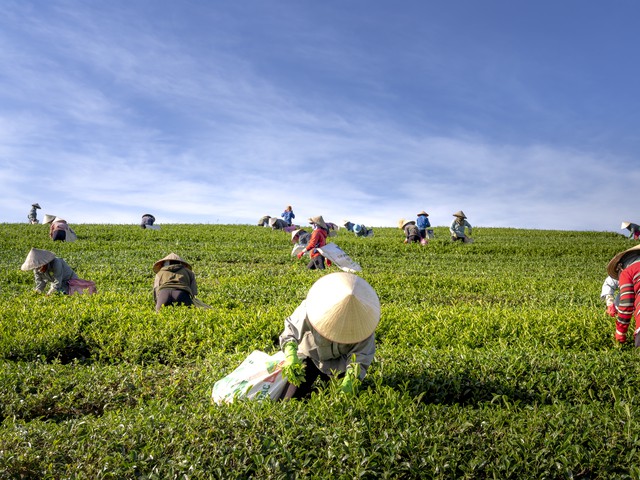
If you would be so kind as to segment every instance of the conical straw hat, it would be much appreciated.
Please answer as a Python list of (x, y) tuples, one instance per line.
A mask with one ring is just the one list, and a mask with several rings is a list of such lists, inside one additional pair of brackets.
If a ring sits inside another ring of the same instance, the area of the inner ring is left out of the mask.
[(347, 272), (339, 272), (323, 276), (313, 284), (306, 297), (307, 317), (313, 328), (323, 337), (334, 342), (344, 344), (353, 344), (361, 342), (373, 334), (380, 318), (380, 306), (379, 299), (375, 291), (365, 280), (358, 276)]
[(621, 227), (619, 228), (623, 229), (626, 229), (630, 224), (630, 222), (625, 221), (621, 223)]
[(162, 267), (165, 261), (177, 261), (183, 264), (187, 268), (191, 270), (192, 268), (190, 264), (185, 261), (175, 253), (170, 253), (170, 254), (154, 263), (153, 267), (153, 271), (157, 273)]
[(453, 216), (458, 217), (465, 218), (465, 219), (467, 218), (463, 211), (459, 211), (453, 214)]
[(610, 261), (607, 266), (607, 272), (609, 276), (617, 280), (620, 277), (616, 269), (618, 263), (623, 262), (628, 259), (625, 257), (632, 252), (636, 252), (636, 255), (640, 255), (640, 245), (637, 245), (619, 253), (613, 257)]
[(51, 223), (56, 217), (55, 215), (54, 215), (46, 214), (44, 215), (43, 224)]
[(416, 222), (412, 220), (405, 220), (401, 228), (404, 229), (407, 225), (412, 224), (414, 224), (414, 226)]
[(31, 248), (24, 262), (21, 267), (21, 271), (28, 271), (33, 270), (47, 264), (57, 257), (53, 252), (43, 249)]
[(329, 229), (322, 216), (314, 216), (316, 217), (312, 217), (307, 221), (312, 224), (316, 224), (323, 228), (327, 230), (329, 230)]

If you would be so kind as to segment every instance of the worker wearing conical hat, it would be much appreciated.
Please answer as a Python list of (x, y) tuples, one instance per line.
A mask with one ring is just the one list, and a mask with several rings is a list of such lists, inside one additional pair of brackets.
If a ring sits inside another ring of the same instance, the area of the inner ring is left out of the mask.
[[(619, 253), (613, 257), (607, 266), (607, 272), (611, 278), (618, 281), (620, 294), (620, 298), (617, 310), (615, 340), (623, 344), (626, 340), (627, 334), (631, 319), (634, 315), (640, 308), (640, 245), (635, 246)], [(634, 336), (636, 347), (640, 347), (640, 338), (638, 334), (640, 330), (640, 319), (638, 314), (636, 313)]]
[(420, 232), (417, 226), (415, 221), (409, 220), (401, 219), (398, 223), (399, 228), (402, 229), (405, 235), (404, 243), (420, 243), (421, 239)]
[(21, 268), (22, 271), (34, 271), (35, 289), (38, 293), (43, 293), (48, 283), (49, 287), (47, 294), (60, 293), (67, 294), (69, 289), (69, 280), (79, 278), (71, 267), (61, 258), (57, 257), (54, 253), (47, 250), (32, 248), (29, 252)]
[(351, 273), (339, 272), (323, 276), (312, 285), (305, 299), (284, 322), (284, 329), (279, 338), (280, 345), (285, 354), (283, 375), (291, 384), (285, 394), (285, 398), (301, 398), (310, 394), (314, 383), (318, 377), (325, 381), (335, 375), (342, 376), (342, 390), (346, 393), (354, 393), (357, 383), (364, 378), (375, 354), (375, 330), (380, 318), (380, 304), (376, 292), (364, 279)]
[(313, 230), (309, 241), (302, 251), (301, 251), (296, 255), (300, 259), (308, 251), (311, 259), (307, 266), (310, 269), (325, 269), (325, 258), (317, 249), (326, 245), (326, 239), (329, 234), (329, 229), (322, 216), (310, 217), (308, 221), (312, 226)]
[[(460, 210), (452, 215), (455, 217), (450, 226), (450, 232), (452, 241), (461, 241), (465, 243), (470, 243), (472, 239), (468, 238), (472, 235), (472, 227), (463, 211)], [(467, 229), (469, 237), (465, 233), (465, 227)]]
[(179, 305), (189, 306), (193, 305), (193, 298), (198, 293), (195, 277), (190, 264), (174, 253), (170, 254), (159, 260), (153, 266), (153, 270), (156, 274), (154, 281), (153, 293), (157, 312), (164, 306)]
[(37, 218), (37, 209), (41, 209), (40, 205), (37, 203), (35, 203), (31, 205), (31, 207), (30, 211), (28, 215), (28, 219), (30, 224), (37, 224), (40, 222)]
[(621, 223), (621, 229), (625, 229), (629, 230), (629, 238), (634, 238), (632, 239), (636, 240), (640, 239), (640, 225), (631, 222), (625, 221)]

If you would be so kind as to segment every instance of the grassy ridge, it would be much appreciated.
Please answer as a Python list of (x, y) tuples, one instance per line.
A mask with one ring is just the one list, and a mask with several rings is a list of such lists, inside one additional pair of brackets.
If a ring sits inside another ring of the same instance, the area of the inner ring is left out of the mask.
[[(122, 225), (77, 225), (77, 243), (51, 243), (45, 226), (2, 224), (0, 228), (0, 265), (5, 275), (0, 285), (0, 477), (103, 478), (272, 478), (319, 477), (364, 478), (451, 477), (640, 478), (636, 460), (640, 439), (640, 428), (634, 420), (640, 360), (632, 346), (617, 347), (612, 340), (613, 320), (605, 315), (599, 293), (609, 258), (631, 245), (624, 237), (610, 233), (477, 228), (474, 245), (450, 244), (446, 229), (436, 228), (436, 238), (426, 247), (403, 244), (400, 230), (377, 228), (375, 237), (361, 240), (343, 231), (333, 240), (363, 266), (362, 276), (377, 290), (382, 306), (376, 358), (358, 398), (345, 398), (330, 387), (305, 402), (267, 403), (244, 402), (224, 407), (211, 406), (209, 396), (212, 384), (231, 370), (253, 349), (275, 351), (283, 319), (296, 307), (321, 272), (305, 270), (303, 263), (290, 256), (289, 235), (254, 226), (198, 225), (163, 225), (159, 232)], [(191, 262), (202, 298), (213, 309), (172, 309), (154, 314), (151, 292), (153, 262), (173, 251)], [(97, 281), (98, 295), (46, 297), (33, 294), (33, 274), (18, 270), (31, 246), (53, 250), (83, 277)]]

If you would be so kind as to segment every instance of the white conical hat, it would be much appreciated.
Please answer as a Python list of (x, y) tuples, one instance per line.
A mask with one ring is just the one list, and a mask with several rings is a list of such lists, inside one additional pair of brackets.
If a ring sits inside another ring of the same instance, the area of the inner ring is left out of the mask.
[(463, 211), (459, 211), (453, 214), (453, 216), (462, 218), (466, 219), (467, 218)]
[(56, 217), (55, 215), (54, 215), (46, 214), (44, 215), (43, 224), (51, 223)]
[(316, 217), (312, 217), (308, 220), (310, 224), (316, 224), (323, 228), (327, 230), (329, 230), (328, 226), (327, 225), (322, 216), (314, 216)]
[(161, 269), (165, 261), (176, 261), (181, 263), (190, 270), (192, 269), (191, 265), (184, 260), (175, 253), (170, 253), (170, 254), (161, 259), (154, 263), (153, 270), (156, 274)]
[(306, 297), (307, 317), (313, 328), (323, 337), (334, 342), (344, 344), (354, 344), (363, 341), (373, 333), (379, 322), (380, 316), (380, 304), (378, 296), (374, 290), (365, 280), (358, 276), (347, 272), (337, 272), (322, 277), (313, 284)]
[(24, 262), (21, 267), (21, 271), (26, 271), (33, 270), (47, 264), (57, 257), (53, 252), (43, 249), (31, 248)]
[(630, 224), (630, 222), (624, 221), (623, 221), (620, 228), (622, 229), (626, 229)]

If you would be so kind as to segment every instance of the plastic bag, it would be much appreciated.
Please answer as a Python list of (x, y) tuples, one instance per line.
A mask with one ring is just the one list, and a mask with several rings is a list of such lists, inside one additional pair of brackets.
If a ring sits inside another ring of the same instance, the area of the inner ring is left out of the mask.
[(322, 247), (318, 247), (317, 250), (325, 257), (344, 271), (350, 273), (354, 273), (362, 270), (361, 266), (350, 258), (343, 250), (334, 243), (329, 243)]
[(70, 279), (68, 282), (69, 287), (68, 290), (68, 294), (71, 295), (75, 293), (82, 294), (93, 294), (97, 293), (97, 290), (95, 282), (88, 280), (81, 279), (77, 278), (78, 279)]
[(280, 398), (284, 392), (287, 382), (282, 376), (282, 365), (285, 359), (284, 353), (280, 351), (272, 355), (255, 349), (235, 370), (215, 383), (212, 390), (212, 399), (216, 404), (229, 403), (242, 398), (261, 400), (268, 398), (276, 400)]

